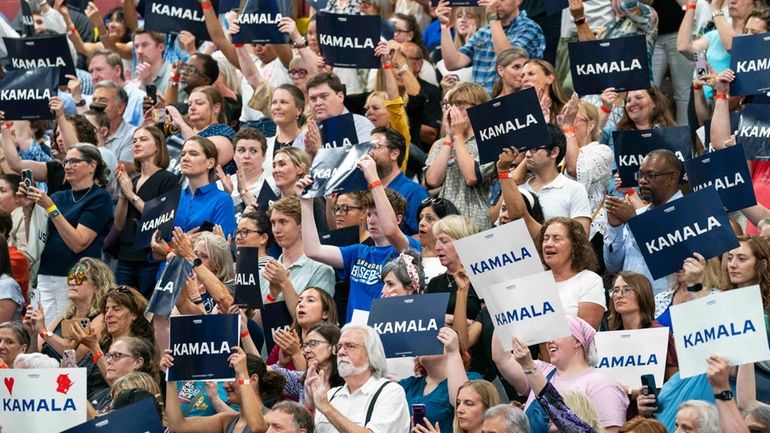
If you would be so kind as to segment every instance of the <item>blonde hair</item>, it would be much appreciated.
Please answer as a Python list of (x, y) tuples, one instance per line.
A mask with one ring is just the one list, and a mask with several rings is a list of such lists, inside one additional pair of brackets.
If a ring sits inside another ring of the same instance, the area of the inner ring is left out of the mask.
[[(464, 383), (458, 390), (458, 394), (453, 398), (458, 399), (460, 391), (467, 387), (472, 388), (480, 397), (481, 403), (484, 407), (484, 411), (499, 404), (500, 400), (499, 393), (493, 384), (485, 380), (480, 379), (476, 380), (470, 380)], [(455, 415), (453, 425), (453, 432), (456, 433), (470, 433), (469, 432), (459, 427), (459, 423)]]
[[(106, 292), (116, 284), (114, 275), (110, 267), (100, 260), (88, 257), (82, 257), (72, 268), (73, 270), (83, 266), (87, 279), (93, 284), (93, 292), (89, 303), (88, 318), (95, 317), (101, 313), (101, 304)], [(67, 308), (62, 319), (72, 319), (76, 313), (76, 307), (73, 301), (69, 301)]]
[[(587, 133), (592, 141), (598, 141), (601, 134), (601, 130), (599, 127), (599, 115), (598, 111), (595, 106), (587, 102), (581, 100), (578, 104), (578, 114), (585, 118), (587, 122), (594, 121), (594, 127)], [(562, 113), (566, 111), (567, 106), (565, 105), (564, 109), (562, 109)]]
[[(470, 11), (474, 16), (477, 21), (477, 31), (488, 24), (485, 8), (479, 7), (469, 7), (458, 7), (453, 9), (450, 19), (453, 28), (457, 29), (456, 25), (457, 19), (455, 14), (466, 11)], [(456, 32), (454, 43), (457, 48), (463, 47), (467, 41), (465, 37)]]
[(166, 415), (164, 409), (164, 402), (158, 382), (152, 378), (152, 376), (143, 372), (132, 372), (121, 377), (114, 382), (110, 390), (113, 402), (122, 391), (138, 388), (143, 389), (152, 394), (161, 409), (162, 422), (164, 426), (167, 425)]
[(304, 150), (294, 147), (284, 147), (279, 149), (275, 153), (275, 157), (279, 154), (285, 154), (296, 168), (300, 170), (299, 179), (310, 173), (311, 162), (308, 155)]
[(465, 216), (459, 215), (448, 215), (435, 223), (432, 228), (434, 236), (442, 233), (447, 235), (451, 238), (455, 240), (461, 239), (472, 235), (478, 233), (478, 230), (472, 220)]
[(488, 92), (481, 86), (475, 83), (467, 82), (463, 82), (448, 90), (444, 99), (447, 101), (452, 102), (462, 100), (469, 103), (474, 106), (487, 102), (490, 98)]
[(561, 394), (565, 403), (574, 413), (578, 417), (592, 427), (596, 433), (604, 433), (604, 429), (601, 424), (598, 414), (590, 398), (582, 391), (571, 390), (562, 392)]

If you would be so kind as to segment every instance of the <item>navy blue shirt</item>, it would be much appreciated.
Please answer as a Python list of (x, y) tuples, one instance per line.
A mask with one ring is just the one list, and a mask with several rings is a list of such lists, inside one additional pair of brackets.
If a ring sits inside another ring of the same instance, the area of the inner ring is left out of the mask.
[(74, 227), (82, 225), (97, 233), (96, 238), (86, 249), (79, 253), (73, 252), (64, 242), (53, 223), (53, 217), (48, 222), (48, 235), (46, 245), (42, 253), (39, 275), (66, 276), (73, 265), (82, 257), (100, 258), (104, 240), (110, 228), (113, 218), (113, 209), (111, 196), (102, 188), (94, 184), (91, 189), (75, 191), (71, 190), (64, 190), (56, 192), (51, 197), (61, 214), (58, 218), (64, 217)]
[(221, 226), (225, 236), (233, 236), (236, 228), (235, 211), (231, 196), (227, 193), (218, 189), (216, 183), (212, 182), (196, 190), (193, 197), (189, 187), (182, 190), (175, 220), (175, 226), (179, 227), (186, 232), (200, 226), (207, 221)]

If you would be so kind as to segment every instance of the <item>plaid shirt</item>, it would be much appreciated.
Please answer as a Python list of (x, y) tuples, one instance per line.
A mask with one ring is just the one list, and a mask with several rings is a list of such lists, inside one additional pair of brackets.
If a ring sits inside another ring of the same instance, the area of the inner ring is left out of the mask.
[[(497, 77), (496, 66), (496, 56), (493, 45), (490, 26), (487, 25), (476, 32), (458, 51), (472, 59), (472, 73), (473, 81), (485, 87), (491, 93), (494, 82)], [(508, 26), (503, 28), (505, 33), (512, 45), (521, 47), (529, 54), (530, 58), (542, 58), (545, 47), (545, 37), (540, 26), (528, 18), (526, 12), (522, 10), (519, 14)]]

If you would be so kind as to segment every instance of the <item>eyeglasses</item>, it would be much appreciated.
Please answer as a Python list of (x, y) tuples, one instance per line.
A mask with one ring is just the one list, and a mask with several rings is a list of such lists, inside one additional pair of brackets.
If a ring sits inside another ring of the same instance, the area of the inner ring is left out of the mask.
[(629, 296), (632, 292), (634, 292), (633, 288), (629, 287), (623, 287), (621, 288), (615, 288), (610, 291), (609, 294), (611, 298), (617, 297), (621, 294), (624, 298), (625, 297)]
[(360, 210), (363, 208), (359, 206), (343, 205), (339, 205), (341, 206), (334, 206), (333, 211), (335, 215), (338, 214), (345, 216), (348, 215), (348, 214), (351, 209), (355, 209)]
[(70, 158), (62, 161), (63, 165), (65, 166), (70, 165), (74, 165), (83, 162), (90, 162), (92, 161), (88, 159), (74, 158)]
[(390, 148), (392, 147), (386, 144), (382, 144), (378, 142), (374, 142), (372, 145), (371, 150), (375, 150), (374, 151), (378, 150), (382, 148)]
[(179, 71), (180, 73), (192, 75), (198, 73), (196, 74), (204, 75), (199, 71), (197, 70), (195, 66), (187, 64), (183, 64), (178, 66)]
[(451, 106), (455, 106), (456, 107), (461, 108), (464, 106), (471, 107), (473, 104), (467, 101), (461, 100), (457, 100), (455, 101), (441, 101), (440, 105), (443, 110), (447, 109)]
[(344, 342), (346, 343), (340, 343), (334, 346), (333, 347), (333, 354), (337, 354), (344, 348), (346, 352), (349, 352), (356, 349), (364, 346), (363, 344), (348, 342)]
[(405, 33), (411, 32), (411, 30), (408, 30), (396, 28), (394, 30), (394, 34)]
[(300, 346), (302, 350), (303, 349), (308, 348), (313, 349), (322, 344), (330, 344), (329, 342), (321, 340), (307, 340)]
[(244, 229), (240, 229), (235, 231), (236, 238), (237, 237), (246, 237), (251, 233), (256, 233), (258, 234), (261, 233), (257, 230)]
[(106, 353), (105, 356), (107, 359), (111, 359), (113, 362), (117, 362), (122, 359), (125, 358), (130, 358), (134, 357), (130, 354), (129, 354), (118, 352), (111, 351), (111, 352)]
[(305, 78), (308, 74), (308, 70), (303, 68), (299, 68), (297, 69), (289, 69), (288, 72), (289, 76), (293, 78), (295, 76), (300, 79)]
[(73, 280), (75, 285), (81, 285), (87, 278), (84, 272), (83, 271), (80, 271), (76, 272), (69, 272), (67, 279), (67, 283), (69, 284), (73, 284)]
[(647, 180), (653, 182), (659, 177), (669, 175), (674, 173), (673, 171), (660, 173), (654, 173), (639, 171), (638, 174), (638, 180), (646, 179)]
[(527, 149), (525, 153), (527, 152), (532, 153), (534, 153), (540, 150), (548, 150), (550, 146), (546, 145), (542, 146), (534, 147), (533, 148)]

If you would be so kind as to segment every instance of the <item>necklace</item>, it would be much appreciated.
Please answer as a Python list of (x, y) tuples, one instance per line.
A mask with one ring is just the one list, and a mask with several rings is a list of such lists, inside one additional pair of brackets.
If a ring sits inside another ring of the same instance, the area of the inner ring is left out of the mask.
[(445, 277), (447, 281), (448, 285), (448, 288), (453, 288), (454, 286), (454, 278), (447, 273), (445, 273)]
[(90, 192), (93, 187), (94, 184), (92, 184), (84, 195), (80, 197), (80, 198), (76, 200), (74, 194), (74, 190), (71, 189), (71, 196), (74, 203), (77, 203), (87, 196)]

